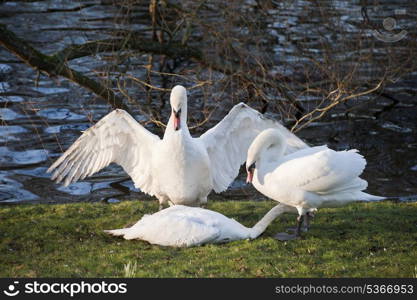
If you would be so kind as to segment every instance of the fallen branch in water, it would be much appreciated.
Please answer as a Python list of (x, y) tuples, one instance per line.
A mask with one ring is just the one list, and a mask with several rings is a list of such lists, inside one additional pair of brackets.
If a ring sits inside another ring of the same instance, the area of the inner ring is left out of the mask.
[(90, 78), (70, 68), (62, 57), (55, 55), (49, 56), (44, 54), (33, 48), (30, 44), (16, 36), (13, 32), (7, 29), (5, 25), (0, 24), (0, 44), (27, 64), (36, 70), (45, 73), (50, 77), (61, 76), (66, 78), (89, 90), (104, 100), (114, 108), (120, 108), (129, 111), (129, 109), (123, 102), (122, 98), (116, 95), (113, 90)]
[(57, 52), (52, 56), (65, 61), (87, 56), (94, 55), (101, 52), (132, 50), (136, 50), (141, 52), (165, 55), (172, 57), (183, 57), (192, 58), (198, 60), (202, 60), (202, 54), (198, 49), (182, 45), (181, 43), (176, 42), (172, 42), (164, 44), (148, 39), (142, 39), (135, 37), (137, 38), (127, 38), (123, 39), (119, 38), (113, 39), (98, 40), (89, 42), (79, 45), (72, 45)]

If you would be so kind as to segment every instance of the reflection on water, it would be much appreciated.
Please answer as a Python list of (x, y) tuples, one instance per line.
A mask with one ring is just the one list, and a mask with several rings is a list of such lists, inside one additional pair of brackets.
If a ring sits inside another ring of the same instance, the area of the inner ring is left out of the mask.
[(6, 108), (0, 108), (0, 119), (3, 119), (1, 120), (6, 121), (18, 119), (22, 117), (21, 115), (10, 109)]
[(390, 130), (401, 133), (411, 133), (413, 130), (410, 128), (406, 127), (402, 127), (398, 125), (394, 124), (390, 122), (385, 122), (387, 123), (382, 124), (382, 128), (390, 129)]
[(6, 64), (1, 64), (0, 62), (0, 76), (4, 76), (2, 75), (7, 74), (11, 72), (12, 71), (12, 67), (10, 65)]
[[(89, 92), (63, 80), (40, 76), (2, 48), (0, 49), (0, 203), (11, 203), (27, 201), (44, 202), (106, 201), (112, 203), (131, 198), (146, 198), (119, 167), (112, 165), (84, 181), (66, 187), (54, 184), (45, 172), (52, 162), (77, 139), (81, 132), (91, 126), (90, 115), (96, 121), (109, 112), (109, 107), (98, 102)], [(363, 177), (369, 181), (369, 192), (379, 195), (399, 197), (400, 201), (417, 201), (417, 137), (416, 106), (417, 74), (413, 73), (388, 87), (387, 91), (396, 96), (398, 104), (382, 97), (373, 100), (348, 114), (337, 110), (300, 132), (300, 136), (312, 145), (326, 144), (337, 150), (356, 148), (367, 158), (368, 164)], [(52, 53), (70, 44), (79, 44), (94, 39), (107, 38), (115, 26), (115, 16), (120, 12), (100, 1), (89, 1), (80, 9), (79, 1), (49, 1), (37, 2), (0, 2), (0, 23), (8, 24), (13, 31), (29, 40), (37, 47), (46, 53)], [(279, 11), (282, 17), (279, 21), (271, 21), (271, 35), (276, 37), (277, 43), (270, 48), (279, 54), (279, 59), (288, 63), (302, 63), (295, 47), (296, 31), (306, 31), (329, 24), (317, 24), (318, 20), (315, 16), (305, 15), (305, 7), (311, 6), (311, 1), (294, 1), (294, 5), (282, 5)], [(362, 20), (360, 5), (352, 1), (332, 1), (345, 15), (334, 16), (342, 24), (346, 34), (358, 34), (356, 23)], [(235, 199), (251, 199), (262, 197), (244, 182), (243, 173), (223, 196)], [(109, 63), (103, 56), (85, 57), (71, 61), (71, 67), (81, 72), (90, 72), (98, 70)], [(268, 72), (291, 76), (294, 72), (290, 64), (278, 65)], [(311, 35), (311, 41), (305, 41), (305, 51), (316, 53), (320, 39)], [(117, 24), (117, 28), (122, 29), (127, 25), (131, 29), (140, 30), (147, 26), (140, 21), (138, 12), (135, 24)], [(400, 19), (399, 26), (410, 28), (410, 20), (405, 16)], [(308, 104), (314, 98), (301, 95), (298, 99)], [(133, 109), (137, 120), (144, 121), (148, 120)], [(192, 93), (192, 103), (199, 103), (199, 95)], [(342, 59), (356, 54), (340, 53)], [(143, 93), (135, 96), (139, 99), (146, 99)], [(139, 60), (138, 65), (148, 63)], [(142, 74), (142, 69), (138, 69), (137, 74)], [(29, 19), (32, 26), (26, 26)], [(151, 124), (148, 129), (155, 131)], [(167, 108), (162, 112), (167, 116)]]
[(3, 143), (13, 141), (18, 141), (20, 140), (18, 136), (16, 135), (19, 133), (27, 132), (28, 131), (24, 128), (23, 127), (14, 125), (12, 126), (5, 125), (0, 127), (0, 143)]
[(66, 108), (57, 109), (55, 108), (47, 108), (49, 109), (44, 109), (38, 112), (38, 116), (39, 115), (48, 119), (53, 120), (65, 120), (69, 121), (76, 120), (86, 120), (86, 116), (84, 115), (77, 114), (73, 112)]
[(28, 191), (23, 188), (23, 184), (15, 180), (9, 178), (9, 172), (0, 171), (0, 201), (6, 203), (10, 203), (22, 201), (27, 201), (36, 200), (40, 197)]
[(5, 93), (9, 91), (10, 85), (6, 82), (0, 82), (0, 93)]
[(0, 162), (2, 165), (2, 167), (7, 166), (19, 166), (33, 164), (37, 164), (41, 162), (46, 161), (48, 156), (48, 151), (43, 149), (37, 150), (13, 151), (12, 151), (7, 147), (0, 147)]
[(78, 195), (86, 195), (90, 193), (92, 188), (92, 184), (88, 182), (77, 182), (68, 186), (64, 186), (62, 185), (57, 188), (60, 191), (77, 196)]
[(54, 133), (60, 133), (61, 131), (68, 130), (72, 130), (80, 132), (85, 130), (89, 128), (90, 127), (89, 124), (63, 124), (65, 125), (60, 125), (52, 126), (45, 128), (45, 133), (49, 134)]
[(39, 92), (45, 95), (56, 94), (64, 93), (68, 93), (70, 90), (66, 88), (42, 87), (32, 87), (32, 90)]
[(14, 173), (17, 174), (25, 175), (33, 177), (44, 178), (50, 178), (50, 175), (46, 173), (47, 167), (38, 167), (31, 169), (32, 168), (18, 169), (14, 170)]
[(18, 96), (0, 96), (0, 103), (5, 102), (3, 103), (14, 102), (21, 102), (25, 100), (22, 97)]

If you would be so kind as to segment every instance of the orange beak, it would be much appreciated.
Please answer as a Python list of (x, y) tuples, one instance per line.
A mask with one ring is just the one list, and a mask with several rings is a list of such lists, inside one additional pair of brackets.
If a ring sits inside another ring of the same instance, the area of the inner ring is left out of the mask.
[(179, 130), (180, 128), (180, 118), (175, 116), (174, 117), (174, 127), (175, 131)]
[(177, 111), (177, 113), (174, 109), (172, 113), (174, 129), (176, 131), (180, 129), (180, 120), (181, 110)]

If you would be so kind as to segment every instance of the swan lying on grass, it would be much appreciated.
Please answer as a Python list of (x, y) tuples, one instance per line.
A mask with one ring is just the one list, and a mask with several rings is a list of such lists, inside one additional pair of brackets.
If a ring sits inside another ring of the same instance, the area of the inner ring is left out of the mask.
[(277, 235), (277, 239), (286, 240), (297, 238), (300, 234), (302, 224), (304, 219), (309, 223), (310, 213), (317, 208), (342, 206), (355, 201), (372, 201), (385, 199), (383, 197), (375, 196), (363, 192), (367, 187), (367, 181), (359, 178), (365, 167), (366, 161), (355, 149), (347, 151), (335, 151), (323, 146), (307, 148), (285, 155), (287, 146), (285, 137), (279, 131), (272, 129), (267, 129), (258, 135), (252, 143), (248, 151), (246, 163), (247, 175), (247, 183), (252, 182), (256, 189), (266, 196), (279, 202), (296, 208), (298, 212), (297, 225), (294, 234), (281, 233)]
[(179, 204), (191, 206), (198, 206), (207, 202), (207, 196), (213, 189), (218, 193), (226, 190), (238, 174), (240, 166), (244, 163), (249, 146), (258, 133), (267, 128), (274, 128), (281, 133), (287, 144), (286, 153), (290, 153), (308, 146), (279, 123), (265, 118), (257, 111), (242, 103), (235, 105), (221, 122), (198, 138), (191, 137), (187, 125), (187, 97), (185, 87), (175, 86), (172, 90), (170, 98), (172, 112), (162, 139), (147, 130), (125, 111), (118, 109), (111, 112), (82, 134), (66, 152), (49, 168), (48, 172), (54, 171), (52, 178), (58, 183), (63, 181), (66, 186), (95, 173), (112, 163), (120, 164), (133, 180), (135, 187), (148, 194), (158, 198), (161, 210), (164, 204)]
[(177, 205), (165, 209), (150, 215), (145, 215), (136, 224), (129, 228), (110, 230), (104, 230), (108, 233), (117, 236), (123, 236), (126, 240), (137, 239), (147, 241), (152, 244), (164, 246), (183, 247), (195, 246), (212, 243), (224, 243), (237, 240), (248, 239), (254, 239), (263, 233), (269, 224), (278, 216), (286, 212), (294, 212), (293, 208), (283, 204), (279, 204), (274, 207), (252, 228), (248, 228), (233, 219), (228, 218), (221, 214), (207, 209)]

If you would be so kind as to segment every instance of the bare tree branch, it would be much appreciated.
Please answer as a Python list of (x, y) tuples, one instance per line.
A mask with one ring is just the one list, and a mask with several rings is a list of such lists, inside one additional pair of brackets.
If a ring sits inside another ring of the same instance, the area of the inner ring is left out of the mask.
[(118, 97), (111, 89), (92, 79), (70, 68), (62, 58), (58, 56), (50, 56), (43, 54), (34, 48), (25, 41), (17, 37), (13, 32), (8, 30), (5, 25), (0, 24), (0, 44), (22, 60), (24, 62), (36, 70), (46, 73), (49, 77), (62, 76), (86, 88), (104, 100), (114, 108), (121, 108), (129, 111), (129, 109), (123, 102), (122, 98)]
[[(240, 65), (229, 60), (211, 55), (207, 55), (197, 48), (173, 41), (162, 44), (151, 39), (129, 38), (123, 39), (115, 39), (99, 40), (79, 45), (72, 45), (52, 55), (64, 61), (108, 51), (135, 50), (147, 53), (165, 55), (172, 58), (181, 57), (192, 59), (202, 65), (216, 71), (229, 75), (238, 74), (244, 79), (249, 82), (253, 82), (277, 88), (283, 97), (289, 101), (295, 108), (298, 112), (303, 113), (305, 110), (297, 100), (287, 92), (286, 88), (277, 82), (270, 79), (265, 78), (265, 76), (249, 75), (242, 71)], [(258, 66), (254, 66), (256, 69)]]
[(351, 99), (356, 98), (373, 93), (380, 89), (383, 84), (385, 79), (383, 79), (374, 86), (364, 91), (348, 95), (344, 95), (345, 93), (340, 87), (332, 92), (326, 97), (331, 99), (331, 101), (328, 105), (324, 106), (319, 105), (296, 121), (294, 125), (292, 126), (291, 131), (296, 132), (307, 126), (309, 124), (319, 119), (325, 115), (329, 111), (337, 105), (343, 102), (345, 102)]

